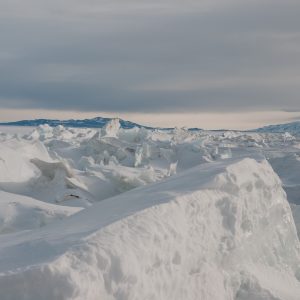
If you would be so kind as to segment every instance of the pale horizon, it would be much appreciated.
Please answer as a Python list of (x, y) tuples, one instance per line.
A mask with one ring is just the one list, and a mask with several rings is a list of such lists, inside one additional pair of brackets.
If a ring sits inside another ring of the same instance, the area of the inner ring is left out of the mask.
[(221, 129), (244, 130), (253, 129), (268, 125), (288, 123), (300, 120), (300, 112), (268, 111), (241, 112), (225, 113), (220, 112), (180, 113), (133, 113), (99, 112), (82, 112), (73, 111), (37, 110), (21, 110), (1, 109), (0, 114), (0, 122), (10, 122), (23, 120), (42, 119), (58, 119), (62, 120), (71, 119), (88, 119), (96, 117), (119, 118), (147, 126), (158, 127), (186, 127), (191, 128), (195, 127), (210, 130)]

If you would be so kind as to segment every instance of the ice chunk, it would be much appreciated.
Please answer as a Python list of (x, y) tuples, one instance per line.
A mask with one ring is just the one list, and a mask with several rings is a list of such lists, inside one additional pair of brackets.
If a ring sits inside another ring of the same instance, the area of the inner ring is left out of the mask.
[(119, 131), (120, 127), (120, 123), (119, 119), (113, 119), (107, 123), (102, 129), (102, 132), (104, 136), (112, 137), (116, 137)]

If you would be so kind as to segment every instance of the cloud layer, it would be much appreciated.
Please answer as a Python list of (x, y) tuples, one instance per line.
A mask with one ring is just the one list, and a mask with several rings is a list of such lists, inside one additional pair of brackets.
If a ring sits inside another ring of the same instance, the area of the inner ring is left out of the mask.
[(250, 1), (232, 0), (179, 1), (175, 0), (145, 1), (97, 0), (80, 1), (76, 0), (27, 0), (0, 0), (0, 108), (21, 108), (86, 111), (135, 112), (188, 112), (207, 111), (212, 112), (258, 110), (277, 110), (300, 111), (300, 72), (300, 2), (296, 0), (254, 0)]

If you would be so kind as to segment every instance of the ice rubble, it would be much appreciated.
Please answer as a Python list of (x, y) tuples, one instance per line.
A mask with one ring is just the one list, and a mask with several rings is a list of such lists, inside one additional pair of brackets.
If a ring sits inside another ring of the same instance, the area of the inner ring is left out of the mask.
[(1, 299), (144, 299), (226, 299), (247, 300), (300, 299), (300, 250), (293, 217), (279, 178), (270, 167), (269, 162), (280, 177), (291, 204), (296, 225), (300, 221), (298, 188), (300, 184), (299, 167), (299, 139), (298, 135), (258, 133), (190, 131), (186, 129), (164, 130), (148, 130), (144, 128), (121, 129), (116, 118), (103, 129), (38, 126), (34, 131), (17, 134), (10, 130), (0, 134), (0, 287)]

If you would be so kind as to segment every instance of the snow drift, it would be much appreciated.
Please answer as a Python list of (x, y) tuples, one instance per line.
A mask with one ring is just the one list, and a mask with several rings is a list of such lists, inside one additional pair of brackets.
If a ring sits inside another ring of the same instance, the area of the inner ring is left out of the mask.
[(14, 235), (13, 239), (0, 236), (0, 283), (1, 299), (5, 300), (96, 299), (179, 299), (223, 300), (227, 299), (298, 300), (300, 293), (300, 246), (290, 208), (278, 177), (267, 162), (250, 159), (231, 159), (226, 161), (204, 164), (183, 172), (166, 180), (133, 190), (100, 202), (62, 221), (34, 231)]

